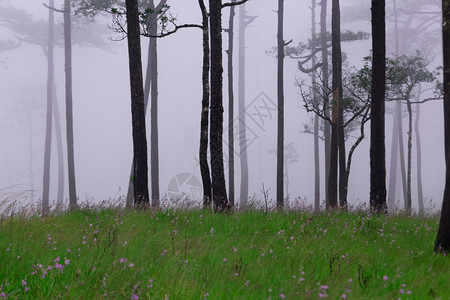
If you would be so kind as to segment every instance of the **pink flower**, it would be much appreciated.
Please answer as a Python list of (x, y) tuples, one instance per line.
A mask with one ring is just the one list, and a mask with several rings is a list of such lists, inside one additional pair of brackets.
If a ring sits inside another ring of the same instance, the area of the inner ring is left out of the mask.
[(70, 261), (71, 260), (67, 259), (66, 258), (65, 263), (66, 266), (69, 265)]
[(346, 294), (342, 294), (341, 297), (341, 298), (346, 299), (347, 298)]
[(285, 297), (286, 296), (282, 293), (279, 295), (281, 296), (279, 297), (284, 299)]
[(384, 277), (383, 275), (383, 281), (387, 281), (389, 278), (389, 277), (385, 275)]
[(131, 263), (127, 266), (130, 268), (132, 268), (134, 265), (135, 264)]
[(138, 295), (134, 294), (132, 294), (132, 299), (139, 299)]

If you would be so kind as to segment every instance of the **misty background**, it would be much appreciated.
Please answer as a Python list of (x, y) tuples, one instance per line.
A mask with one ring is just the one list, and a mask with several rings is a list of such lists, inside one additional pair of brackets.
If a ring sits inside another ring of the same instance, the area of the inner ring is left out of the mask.
[[(132, 155), (131, 116), (127, 49), (126, 41), (112, 41), (120, 36), (108, 28), (112, 17), (104, 15), (95, 18), (92, 24), (84, 26), (79, 33), (97, 37), (97, 47), (80, 45), (74, 39), (73, 52), (73, 94), (76, 178), (79, 201), (89, 200), (99, 201), (126, 195)], [(20, 192), (16, 199), (26, 203), (32, 198), (34, 202), (42, 197), (42, 177), (44, 150), (47, 61), (42, 48), (22, 41), (17, 49), (0, 52), (0, 190), (4, 194)], [(158, 40), (159, 88), (159, 105), (160, 189), (162, 198), (172, 179), (178, 174), (188, 172), (200, 178), (200, 169), (197, 162), (200, 132), (200, 120), (202, 89), (202, 32), (198, 28), (180, 30), (175, 34)], [(314, 179), (313, 136), (302, 132), (312, 115), (305, 112), (296, 81), (308, 76), (299, 72), (297, 60), (285, 58), (285, 145), (292, 145), (297, 157), (287, 162), (289, 202), (300, 197), (312, 205), (314, 201)], [(246, 97), (247, 105), (264, 97), (268, 103), (276, 103), (276, 58), (266, 53), (276, 46), (277, 2), (268, 0), (251, 0), (246, 4), (247, 14), (258, 16), (246, 32)], [(426, 102), (421, 107), (422, 174), (426, 208), (441, 206), (445, 175), (444, 157), (442, 101)], [(253, 133), (254, 141), (248, 146), (249, 172), (249, 193), (262, 201), (261, 184), (270, 189), (269, 198), (275, 199), (276, 167), (276, 155), (270, 151), (276, 150), (276, 112), (267, 117), (262, 127), (248, 120), (247, 129)], [(349, 180), (348, 204), (369, 203), (369, 140), (368, 135), (355, 152)], [(310, 38), (311, 14), (309, 1), (287, 1), (285, 3), (285, 40), (292, 40), (295, 45)], [(178, 24), (201, 22), (201, 13), (195, 0), (168, 0), (172, 14), (176, 16)], [(342, 29), (370, 32), (369, 11), (364, 16), (352, 15), (356, 19), (350, 22), (346, 17), (360, 1), (341, 1)], [(26, 10), (37, 21), (47, 22), (48, 11), (40, 1), (18, 0), (0, 0), (0, 10), (8, 6)], [(362, 66), (362, 59), (370, 53), (370, 39), (359, 41), (341, 43), (349, 64), (358, 68)], [(64, 49), (58, 45), (55, 49), (55, 70), (57, 95), (60, 115), (64, 118)], [(57, 180), (55, 139), (53, 135), (51, 171), (50, 200), (56, 199)], [(390, 114), (386, 114), (386, 168), (389, 181), (390, 151), (393, 120)], [(412, 158), (412, 195), (413, 207), (417, 207), (416, 152), (413, 147)], [(432, 51), (430, 71), (441, 64), (441, 43), (430, 44)], [(0, 23), (0, 39), (18, 42), (16, 34)], [(224, 134), (227, 128), (227, 93), (226, 68), (224, 64)], [(56, 14), (56, 38), (62, 38), (62, 14)], [(325, 199), (323, 157), (321, 153), (321, 201)], [(396, 201), (402, 204), (400, 170), (398, 170)], [(236, 187), (240, 184), (239, 156), (235, 156)], [(140, 39), (145, 67), (148, 37)], [(229, 9), (224, 9), (223, 27), (227, 28)], [(393, 52), (393, 41), (387, 38), (388, 54)], [(225, 170), (227, 170), (227, 148), (224, 147)], [(55, 7), (61, 7), (64, 1), (56, 0)], [(404, 141), (408, 129), (404, 118)], [(391, 102), (387, 107), (387, 113), (394, 109)], [(47, 27), (43, 25), (41, 34), (45, 36)], [(392, 8), (389, 2), (386, 7), (388, 15)], [(394, 24), (388, 21), (388, 34)], [(66, 121), (62, 121), (64, 138)], [(224, 34), (224, 50), (228, 47)], [(33, 161), (31, 174), (29, 161)], [(370, 121), (365, 127), (368, 133)], [(30, 187), (30, 175), (34, 186)], [(68, 194), (66, 181), (65, 198)], [(235, 40), (239, 36), (235, 29)], [(31, 143), (33, 152), (29, 151)]]

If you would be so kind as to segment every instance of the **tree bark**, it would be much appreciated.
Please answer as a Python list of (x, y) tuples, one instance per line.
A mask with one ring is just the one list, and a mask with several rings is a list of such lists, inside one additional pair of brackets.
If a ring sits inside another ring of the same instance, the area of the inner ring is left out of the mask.
[(277, 61), (277, 93), (278, 117), (277, 140), (277, 190), (276, 201), (277, 209), (282, 209), (284, 205), (284, 186), (283, 182), (284, 176), (284, 58), (285, 54), (284, 53), (285, 43), (283, 34), (284, 12), (284, 0), (278, 0), (278, 27), (277, 44), (278, 50)]
[(209, 76), (210, 68), (210, 52), (209, 23), (208, 25), (209, 19), (207, 10), (203, 0), (198, 0), (202, 15), (203, 47), (202, 85), (203, 87), (202, 103), (201, 122), (200, 144), (199, 153), (200, 172), (201, 172), (203, 188), (203, 208), (210, 208), (212, 197), (212, 190), (211, 177), (207, 154), (208, 148), (209, 118), (210, 92)]
[(59, 111), (59, 107), (58, 100), (56, 92), (56, 85), (54, 79), (53, 88), (53, 115), (55, 126), (55, 131), (57, 151), (58, 169), (58, 176), (57, 203), (57, 209), (61, 210), (63, 205), (64, 197), (64, 162), (63, 147), (63, 143), (61, 123)]
[[(320, 169), (319, 146), (319, 118), (317, 113), (314, 118), (314, 159), (315, 179), (314, 204), (314, 211), (317, 212), (320, 210)], [(316, 0), (312, 0), (311, 5), (311, 37), (313, 41), (316, 41), (316, 15), (315, 17), (316, 9)], [(317, 77), (315, 72), (313, 72), (312, 75), (313, 97), (315, 101), (319, 101), (318, 96), (316, 90), (317, 81)], [(312, 66), (316, 66), (316, 56), (314, 55), (311, 60)], [(315, 42), (314, 43), (314, 49), (316, 46)]]
[(417, 179), (418, 197), (419, 213), (422, 214), (424, 213), (424, 200), (423, 195), (422, 174), (422, 167), (421, 146), (421, 139), (419, 126), (420, 116), (420, 104), (416, 104), (416, 115), (415, 126), (416, 144), (416, 148), (417, 154), (416, 152), (417, 160)]
[(385, 60), (386, 54), (385, 0), (372, 0), (372, 47), (373, 51), (372, 72), (371, 107), (371, 127), (370, 150), (370, 205), (373, 210), (378, 213), (386, 212), (386, 181), (385, 158), (385, 102), (386, 64)]
[(443, 0), (442, 3), (443, 25), (443, 57), (444, 69), (443, 67), (444, 79), (443, 87), (444, 91), (444, 108), (445, 150), (446, 172), (446, 180), (439, 227), (435, 245), (435, 252), (448, 253), (450, 252), (450, 0)]
[[(234, 93), (233, 58), (234, 36), (234, 28), (235, 6), (230, 6), (229, 26), (226, 31), (228, 34), (228, 42), (229, 46), (227, 51), (228, 59), (228, 87), (229, 105), (228, 112), (229, 110), (228, 121), (228, 134), (229, 170), (229, 202), (231, 207), (233, 207), (235, 203), (235, 191), (234, 172), (235, 174), (234, 165)], [(236, 2), (236, 0), (231, 0), (232, 3)]]
[(412, 205), (411, 184), (411, 178), (412, 156), (412, 105), (410, 101), (408, 95), (407, 99), (408, 121), (408, 131), (407, 136), (408, 134), (407, 151), (407, 203), (406, 210), (407, 214), (410, 214), (412, 209)]
[(69, 198), (69, 207), (74, 209), (77, 205), (75, 172), (74, 151), (74, 139), (73, 116), (73, 107), (72, 84), (72, 57), (71, 24), (71, 17), (70, 0), (65, 0), (64, 5), (64, 39), (65, 61), (65, 68), (66, 112), (66, 128), (68, 168)]
[[(53, 95), (54, 67), (54, 11), (49, 8), (48, 36), (47, 59), (47, 88), (46, 123), (45, 145), (44, 154), (43, 184), (42, 209), (42, 214), (45, 215), (49, 213), (49, 197), (50, 175), (51, 140), (52, 132), (52, 117)], [(54, 8), (54, 0), (49, 0), (49, 6)]]
[[(327, 35), (327, 17), (327, 0), (322, 0), (321, 4), (320, 23), (321, 29), (322, 69), (323, 85), (323, 99), (324, 115), (327, 116), (329, 115), (328, 81), (329, 77), (328, 54)], [(326, 203), (330, 203), (328, 192), (329, 184), (330, 168), (331, 146), (331, 126), (328, 121), (324, 121), (324, 146), (325, 150), (324, 152), (325, 156), (324, 160), (325, 170), (325, 197)]]
[(142, 205), (149, 205), (148, 180), (147, 147), (145, 120), (145, 110), (143, 84), (142, 71), (139, 21), (138, 6), (137, 0), (126, 0), (127, 32), (130, 79), (132, 122), (133, 145), (134, 163), (134, 198), (135, 204)]
[(340, 13), (339, 0), (332, 0), (332, 66), (333, 70), (332, 87), (333, 94), (332, 113), (331, 136), (330, 170), (328, 192), (329, 201), (327, 204), (327, 208), (336, 208), (338, 200), (338, 171), (339, 131), (340, 100), (342, 99), (342, 83), (342, 57), (340, 35)]
[(391, 150), (390, 171), (389, 178), (388, 197), (388, 201), (387, 203), (389, 212), (394, 212), (395, 210), (396, 185), (397, 173), (397, 167), (398, 161), (397, 154), (398, 156), (399, 134), (399, 123), (397, 119), (398, 114), (397, 110), (401, 109), (399, 101), (395, 105), (395, 109), (393, 119), (392, 139), (391, 144)]
[(228, 204), (224, 172), (223, 151), (223, 70), (222, 63), (223, 59), (222, 54), (222, 0), (209, 0), (210, 18), (211, 60), (211, 112), (210, 143), (211, 159), (212, 181), (214, 207), (216, 211), (222, 211), (228, 208)]
[(245, 9), (245, 4), (240, 6), (239, 17), (239, 26), (238, 63), (239, 64), (238, 71), (238, 102), (239, 108), (238, 112), (239, 120), (239, 146), (241, 178), (240, 189), (240, 208), (244, 210), (247, 205), (248, 199), (248, 177), (249, 173), (248, 166), (247, 141), (246, 126), (246, 115), (245, 108), (246, 104), (245, 97), (245, 50), (246, 28), (254, 19), (247, 16)]

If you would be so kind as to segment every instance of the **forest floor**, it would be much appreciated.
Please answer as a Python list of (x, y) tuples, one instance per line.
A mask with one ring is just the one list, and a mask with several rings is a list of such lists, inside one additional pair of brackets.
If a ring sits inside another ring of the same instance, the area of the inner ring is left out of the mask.
[(43, 217), (6, 216), (0, 217), (0, 298), (19, 299), (220, 299), (313, 299), (321, 298), (344, 299), (449, 299), (450, 257), (432, 254), (438, 221), (437, 217), (377, 216), (360, 211), (313, 214), (307, 211), (282, 213), (255, 211), (220, 214), (200, 210), (138, 211), (115, 209), (83, 209), (68, 213)]

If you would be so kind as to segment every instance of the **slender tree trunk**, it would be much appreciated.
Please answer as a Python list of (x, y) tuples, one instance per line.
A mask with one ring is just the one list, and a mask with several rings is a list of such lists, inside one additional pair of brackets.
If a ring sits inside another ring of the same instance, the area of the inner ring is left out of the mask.
[(340, 100), (342, 97), (341, 81), (342, 75), (342, 59), (340, 35), (340, 13), (339, 0), (332, 0), (332, 63), (333, 71), (332, 86), (333, 96), (332, 113), (331, 144), (329, 180), (328, 193), (329, 201), (327, 204), (327, 208), (336, 208), (338, 200), (337, 189), (338, 191), (338, 173), (339, 127), (340, 122), (339, 120)]
[[(160, 194), (159, 189), (159, 149), (158, 126), (158, 72), (157, 43), (156, 38), (150, 38), (150, 45), (149, 49), (151, 53), (151, 92), (151, 106), (150, 110), (151, 114), (151, 127), (150, 139), (151, 149), (151, 196), (152, 194), (151, 203), (152, 207), (158, 207), (159, 205)], [(153, 25), (150, 29), (151, 35), (157, 35), (157, 27)], [(156, 25), (156, 19), (154, 23)]]
[(139, 205), (149, 205), (148, 180), (147, 149), (147, 144), (145, 122), (145, 110), (143, 84), (142, 71), (139, 21), (138, 6), (137, 0), (126, 0), (127, 31), (129, 62), (132, 116), (133, 147), (134, 161), (134, 195), (135, 203)]
[(66, 121), (67, 143), (68, 172), (69, 194), (69, 207), (74, 209), (77, 205), (76, 187), (75, 174), (74, 151), (74, 139), (73, 116), (72, 82), (72, 52), (71, 29), (71, 17), (70, 0), (65, 0), (64, 5), (64, 36), (65, 62), (66, 106)]
[(199, 154), (200, 170), (202, 178), (203, 188), (203, 208), (210, 208), (212, 197), (212, 190), (211, 177), (207, 153), (208, 149), (209, 117), (210, 92), (209, 77), (210, 66), (209, 25), (209, 19), (207, 10), (203, 0), (199, 0), (199, 5), (202, 13), (203, 41), (203, 56), (202, 79), (203, 92), (202, 101), (201, 126), (200, 143)]
[(372, 0), (372, 42), (373, 56), (372, 71), (371, 110), (371, 129), (370, 152), (370, 204), (372, 209), (376, 212), (386, 212), (386, 181), (385, 158), (385, 90), (386, 76), (385, 72), (386, 68), (385, 60), (386, 56), (385, 11), (385, 0)]
[[(323, 108), (325, 116), (329, 116), (329, 101), (328, 92), (329, 88), (328, 84), (329, 76), (327, 34), (327, 0), (322, 0), (321, 3), (320, 24), (321, 28), (321, 49), (322, 61), (323, 93)], [(325, 156), (324, 160), (325, 170), (325, 198), (327, 205), (330, 203), (328, 192), (329, 184), (330, 168), (331, 146), (331, 127), (330, 122), (324, 121), (324, 146), (325, 150), (324, 152)]]
[[(320, 169), (319, 146), (319, 119), (318, 115), (315, 115), (314, 120), (314, 155), (315, 177), (315, 182), (314, 209), (317, 213), (320, 209)], [(315, 42), (317, 38), (316, 35), (316, 18), (315, 14), (316, 8), (316, 0), (312, 0), (311, 7), (311, 34), (314, 48), (317, 46)], [(318, 96), (316, 90), (317, 81), (317, 77), (315, 72), (313, 72), (312, 75), (313, 97), (315, 101), (319, 101)], [(315, 54), (312, 58), (312, 65), (313, 67), (317, 64)]]
[(228, 204), (224, 172), (223, 151), (223, 91), (222, 42), (222, 0), (209, 0), (210, 18), (211, 57), (211, 114), (210, 141), (211, 161), (213, 198), (215, 210), (222, 211), (228, 208)]
[(435, 245), (435, 252), (448, 253), (450, 252), (450, 0), (442, 0), (443, 28), (443, 47), (444, 79), (443, 83), (444, 97), (445, 147), (446, 173), (446, 180), (439, 227)]
[[(53, 98), (54, 64), (54, 12), (52, 9), (49, 9), (48, 36), (47, 59), (48, 64), (47, 68), (47, 99), (46, 122), (45, 147), (44, 152), (43, 186), (42, 207), (42, 214), (44, 215), (48, 214), (49, 210), (49, 196), (50, 174), (51, 141), (52, 131), (52, 115)], [(49, 7), (54, 7), (54, 0), (49, 0)]]
[(398, 161), (397, 154), (398, 156), (399, 134), (399, 123), (397, 119), (398, 114), (397, 110), (401, 109), (399, 101), (395, 105), (395, 110), (393, 118), (393, 128), (392, 133), (391, 152), (390, 171), (389, 178), (388, 201), (388, 206), (389, 212), (394, 212), (395, 210), (396, 184), (397, 174), (397, 167)]
[(408, 96), (407, 102), (408, 118), (408, 132), (407, 153), (407, 164), (408, 162), (407, 169), (407, 204), (406, 211), (409, 215), (410, 214), (412, 209), (411, 182), (411, 177), (412, 155), (412, 106)]
[(62, 131), (59, 110), (59, 106), (56, 91), (56, 85), (54, 79), (53, 92), (53, 116), (55, 124), (56, 143), (57, 147), (58, 167), (58, 180), (57, 203), (57, 209), (61, 210), (63, 205), (64, 197), (64, 163), (63, 146)]
[(245, 40), (246, 28), (254, 19), (248, 17), (245, 10), (245, 4), (240, 6), (239, 17), (239, 35), (238, 54), (239, 58), (238, 81), (238, 94), (239, 110), (238, 114), (239, 118), (239, 146), (241, 178), (240, 189), (240, 208), (244, 209), (247, 205), (248, 197), (248, 167), (247, 144), (246, 128), (245, 95)]
[[(228, 137), (229, 167), (229, 202), (231, 207), (233, 207), (235, 203), (235, 197), (234, 166), (234, 93), (233, 58), (234, 36), (234, 28), (235, 6), (230, 6), (229, 26), (226, 31), (228, 34), (228, 41), (229, 47), (227, 51), (228, 59), (228, 90), (229, 102)], [(231, 2), (236, 2), (236, 0), (232, 0)]]
[(408, 200), (407, 193), (407, 185), (406, 172), (405, 153), (403, 139), (403, 130), (402, 111), (401, 106), (399, 103), (399, 108), (400, 108), (398, 112), (397, 121), (399, 125), (399, 144), (400, 160), (400, 164), (402, 180), (403, 193), (404, 205), (405, 210), (407, 207), (407, 198)]
[(278, 0), (278, 30), (277, 41), (278, 53), (277, 57), (278, 61), (277, 80), (277, 91), (278, 99), (277, 103), (278, 107), (278, 118), (277, 141), (277, 195), (276, 201), (278, 209), (282, 209), (284, 205), (284, 186), (283, 182), (284, 176), (284, 58), (285, 54), (284, 53), (285, 43), (283, 34), (284, 12), (284, 0)]
[(419, 126), (420, 116), (420, 104), (417, 104), (416, 107), (415, 133), (416, 137), (417, 165), (417, 177), (418, 197), (419, 211), (422, 215), (424, 212), (424, 200), (423, 195), (422, 174), (422, 167), (421, 146), (421, 139)]
[(34, 165), (33, 152), (34, 148), (33, 137), (33, 130), (31, 114), (31, 110), (29, 109), (27, 110), (28, 130), (28, 134), (29, 154), (28, 152), (29, 160), (29, 168), (30, 174), (29, 178), (30, 192), (30, 200), (33, 205), (34, 205)]

